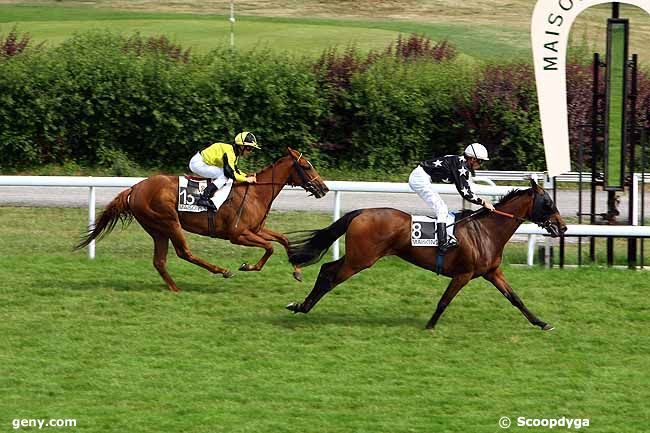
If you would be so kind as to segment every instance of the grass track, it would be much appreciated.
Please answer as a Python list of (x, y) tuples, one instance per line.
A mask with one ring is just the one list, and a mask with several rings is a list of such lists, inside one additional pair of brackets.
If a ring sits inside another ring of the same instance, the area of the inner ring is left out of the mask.
[[(312, 286), (318, 266), (305, 268), (305, 284), (293, 283), (285, 257), (279, 250), (262, 273), (240, 273), (226, 281), (172, 257), (169, 270), (185, 292), (176, 295), (163, 291), (163, 283), (151, 266), (151, 242), (136, 223), (123, 232), (117, 231), (98, 244), (98, 260), (88, 261), (84, 252), (69, 252), (86, 219), (84, 209), (0, 208), (0, 300), (0, 334), (4, 336), (0, 360), (0, 423), (7, 431), (13, 418), (76, 418), (79, 432), (168, 431), (201, 432), (468, 432), (496, 432), (500, 416), (590, 418), (589, 432), (645, 432), (649, 416), (649, 309), (647, 273), (589, 269), (575, 270), (505, 269), (511, 283), (531, 309), (558, 328), (546, 334), (528, 325), (524, 318), (484, 281), (473, 281), (450, 306), (433, 334), (422, 330), (448, 280), (390, 258), (335, 289), (310, 315), (292, 315), (282, 309), (288, 301), (300, 300)], [(258, 258), (260, 251), (231, 246), (227, 242), (191, 236), (193, 252), (229, 267)], [(329, 223), (326, 215), (273, 213), (268, 226), (280, 230), (319, 227)], [(508, 431), (531, 431), (515, 427)]]
[[(245, 49), (261, 46), (300, 54), (315, 55), (332, 46), (346, 47), (352, 42), (362, 50), (383, 49), (400, 33), (420, 33), (436, 40), (447, 38), (457, 45), (464, 56), (493, 60), (520, 58), (531, 60), (529, 27), (534, 3), (524, 0), (496, 0), (492, 1), (468, 0), (461, 4), (447, 0), (430, 0), (425, 2), (393, 3), (394, 9), (385, 9), (389, 2), (315, 2), (311, 1), (281, 2), (252, 1), (239, 5), (236, 26), (237, 47)], [(152, 1), (142, 2), (106, 2), (89, 5), (74, 1), (21, 3), (9, 0), (0, 5), (0, 34), (7, 33), (16, 23), (20, 31), (30, 32), (38, 40), (57, 45), (74, 31), (103, 28), (130, 33), (138, 30), (145, 35), (166, 34), (185, 46), (200, 52), (228, 43), (230, 26), (225, 15), (229, 8), (227, 2), (185, 2), (181, 3)], [(580, 46), (589, 57), (592, 50), (604, 52), (606, 19), (612, 14), (610, 5), (601, 5), (589, 9), (578, 17), (572, 29), (572, 46)], [(638, 53), (641, 63), (650, 56), (647, 40), (650, 35), (650, 19), (642, 9), (623, 4), (620, 15), (631, 19), (631, 53)]]
[[(424, 34), (435, 40), (447, 38), (453, 41), (465, 55), (482, 58), (495, 59), (505, 55), (512, 57), (527, 56), (529, 49), (524, 32), (497, 25), (484, 25), (478, 28), (465, 23), (447, 24), (431, 24), (420, 22), (399, 21), (347, 20), (320, 18), (294, 18), (238, 16), (236, 26), (236, 43), (239, 48), (270, 47), (275, 50), (289, 51), (300, 54), (317, 55), (327, 48), (337, 46), (343, 48), (353, 44), (364, 50), (383, 49), (396, 39), (399, 33), (413, 33)], [(129, 34), (138, 31), (145, 35), (165, 34), (185, 46), (190, 46), (201, 52), (229, 43), (230, 25), (225, 16), (175, 13), (117, 11), (88, 8), (14, 5), (0, 5), (0, 34), (7, 34), (15, 24), (20, 32), (29, 32), (37, 43), (43, 41), (52, 45), (59, 44), (73, 33), (93, 29), (108, 29)]]

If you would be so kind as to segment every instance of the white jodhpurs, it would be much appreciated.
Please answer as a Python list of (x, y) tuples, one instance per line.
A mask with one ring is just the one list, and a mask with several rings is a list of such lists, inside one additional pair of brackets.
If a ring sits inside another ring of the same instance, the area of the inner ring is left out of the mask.
[(222, 188), (226, 183), (228, 179), (225, 175), (223, 168), (211, 165), (205, 163), (199, 151), (197, 154), (192, 157), (189, 163), (189, 167), (192, 172), (200, 176), (213, 179), (213, 182), (218, 188)]
[(448, 207), (437, 192), (434, 191), (430, 177), (421, 166), (417, 166), (410, 174), (408, 183), (411, 189), (433, 210), (438, 221), (447, 223), (448, 215)]

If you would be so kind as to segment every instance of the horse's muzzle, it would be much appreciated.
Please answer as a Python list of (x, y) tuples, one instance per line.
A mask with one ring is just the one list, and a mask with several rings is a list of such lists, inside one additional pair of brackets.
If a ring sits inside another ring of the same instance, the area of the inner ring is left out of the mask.
[(544, 227), (550, 234), (553, 238), (561, 236), (567, 231), (567, 226), (565, 225), (561, 225), (555, 222), (549, 222), (548, 224), (544, 226)]
[(321, 198), (325, 196), (329, 190), (326, 185), (322, 182), (318, 182), (310, 181), (305, 186), (305, 190), (315, 197), (317, 198)]

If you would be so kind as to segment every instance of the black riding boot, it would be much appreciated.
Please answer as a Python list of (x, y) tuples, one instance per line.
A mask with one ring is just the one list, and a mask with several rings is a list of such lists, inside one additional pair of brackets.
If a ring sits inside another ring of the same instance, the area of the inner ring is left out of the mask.
[(458, 243), (454, 236), (447, 236), (447, 230), (446, 223), (438, 223), (436, 224), (438, 244), (438, 249), (441, 254), (445, 254), (448, 249), (455, 247), (459, 244)]
[(216, 211), (216, 207), (210, 198), (214, 195), (218, 188), (214, 183), (210, 182), (203, 191), (201, 195), (197, 201), (197, 206), (204, 206), (211, 210)]

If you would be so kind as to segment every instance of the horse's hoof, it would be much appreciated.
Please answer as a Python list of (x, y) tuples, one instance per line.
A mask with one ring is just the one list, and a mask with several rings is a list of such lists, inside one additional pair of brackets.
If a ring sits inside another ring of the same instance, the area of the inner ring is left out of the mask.
[(248, 265), (246, 263), (242, 263), (239, 268), (240, 271), (247, 271), (248, 269), (247, 270)]
[(299, 312), (300, 304), (292, 302), (285, 307), (286, 309), (295, 313)]
[(294, 272), (293, 275), (294, 279), (300, 282), (302, 282), (302, 272)]
[(549, 324), (544, 324), (541, 329), (544, 331), (551, 331), (555, 329), (554, 326), (553, 326)]
[(227, 270), (229, 271), (227, 271), (222, 274), (223, 278), (230, 278), (234, 276), (235, 274), (231, 271)]

